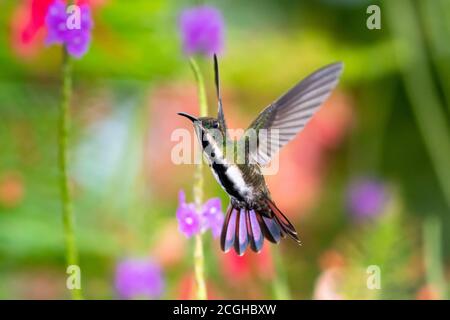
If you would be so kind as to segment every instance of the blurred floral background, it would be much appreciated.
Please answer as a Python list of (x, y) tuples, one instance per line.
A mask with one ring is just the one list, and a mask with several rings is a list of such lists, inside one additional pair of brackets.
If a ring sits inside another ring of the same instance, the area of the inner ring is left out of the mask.
[[(71, 124), (68, 143), (69, 183), (74, 207), (76, 244), (78, 248), (83, 294), (86, 299), (187, 299), (195, 297), (192, 229), (186, 228), (176, 211), (192, 202), (195, 165), (174, 165), (171, 160), (171, 134), (175, 128), (193, 128), (175, 112), (183, 111), (198, 115), (198, 98), (195, 80), (189, 66), (188, 55), (195, 54), (205, 80), (210, 115), (216, 114), (211, 51), (219, 50), (225, 114), (230, 128), (245, 128), (262, 109), (302, 78), (323, 65), (342, 60), (346, 66), (339, 85), (322, 109), (297, 138), (281, 151), (279, 173), (266, 177), (274, 199), (298, 229), (303, 246), (287, 240), (276, 246), (266, 243), (261, 254), (222, 254), (212, 231), (203, 233), (203, 242), (207, 296), (211, 299), (447, 299), (450, 287), (450, 45), (450, 0), (404, 0), (390, 1), (346, 0), (290, 1), (244, 1), (80, 0), (87, 9), (82, 32), (75, 39), (56, 33), (57, 21), (48, 18), (49, 0), (0, 0), (0, 299), (68, 299), (66, 266), (58, 162), (58, 126), (63, 56), (60, 44), (65, 44), (72, 57), (73, 93), (70, 103)], [(205, 201), (212, 198), (214, 211), (226, 210), (228, 199), (207, 168), (203, 169)], [(373, 3), (381, 7), (381, 29), (367, 29), (367, 7)], [(368, 266), (378, 266), (381, 273), (381, 289), (368, 288)], [(193, 24), (191, 10), (205, 10)]]

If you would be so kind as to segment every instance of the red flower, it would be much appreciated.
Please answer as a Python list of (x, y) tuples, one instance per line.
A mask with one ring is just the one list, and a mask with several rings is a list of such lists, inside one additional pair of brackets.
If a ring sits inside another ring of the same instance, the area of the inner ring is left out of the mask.
[(49, 6), (54, 0), (28, 0), (23, 2), (16, 8), (11, 17), (12, 43), (12, 47), (16, 54), (23, 57), (32, 56), (36, 54), (38, 48), (42, 46), (44, 34), (41, 32), (44, 22), (47, 10)]
[(21, 33), (21, 41), (24, 43), (28, 43), (32, 41), (36, 35), (39, 30), (43, 27), (45, 19), (46, 14), (49, 6), (55, 0), (33, 0), (27, 1), (30, 9), (28, 21), (25, 21), (25, 25)]

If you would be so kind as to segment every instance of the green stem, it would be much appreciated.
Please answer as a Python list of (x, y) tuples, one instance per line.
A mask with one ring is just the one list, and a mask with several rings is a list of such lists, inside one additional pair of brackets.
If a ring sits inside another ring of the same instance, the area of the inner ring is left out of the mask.
[(450, 208), (450, 146), (448, 142), (450, 138), (445, 114), (433, 81), (432, 73), (428, 64), (426, 52), (418, 25), (420, 25), (411, 1), (407, 0), (397, 0), (395, 1), (384, 1), (387, 13), (386, 15), (393, 35), (394, 51), (398, 59), (406, 91), (413, 113), (429, 154), (441, 188), (448, 206)]
[(188, 61), (190, 61), (190, 65), (195, 77), (197, 84), (198, 96), (199, 100), (200, 112), (200, 117), (204, 117), (207, 116), (207, 100), (204, 82), (203, 78), (198, 65), (195, 60), (192, 58)]
[(442, 263), (442, 249), (441, 245), (442, 241), (442, 227), (439, 218), (434, 216), (431, 216), (426, 218), (423, 231), (424, 251), (427, 283), (432, 286), (433, 289), (437, 290), (438, 294), (441, 299), (446, 299), (446, 295), (445, 278)]
[[(62, 73), (62, 98), (60, 108), (59, 131), (59, 157), (60, 179), (60, 183), (62, 202), (62, 214), (64, 231), (64, 235), (66, 251), (66, 262), (67, 266), (75, 265), (78, 266), (78, 254), (75, 241), (74, 228), (74, 220), (72, 202), (69, 183), (68, 168), (68, 139), (70, 115), (69, 108), (72, 90), (71, 65), (71, 59), (64, 48), (63, 56)], [(82, 294), (81, 289), (71, 289), (72, 299), (82, 299)]]
[(195, 268), (196, 290), (196, 298), (199, 300), (207, 300), (207, 293), (205, 277), (204, 260), (203, 246), (202, 235), (198, 233), (195, 237), (194, 261)]
[[(196, 284), (196, 298), (199, 300), (207, 300), (207, 294), (205, 278), (203, 245), (202, 240), (202, 235), (198, 234), (195, 238), (194, 260), (194, 264)], [(190, 58), (190, 64), (197, 83), (198, 95), (200, 111), (200, 117), (203, 117), (207, 115), (207, 101), (205, 88), (203, 78), (197, 64), (193, 58)], [(199, 210), (203, 201), (203, 187), (204, 183), (202, 171), (203, 171), (203, 160), (202, 158), (196, 168), (194, 180), (195, 180), (194, 189), (194, 198), (196, 204)]]

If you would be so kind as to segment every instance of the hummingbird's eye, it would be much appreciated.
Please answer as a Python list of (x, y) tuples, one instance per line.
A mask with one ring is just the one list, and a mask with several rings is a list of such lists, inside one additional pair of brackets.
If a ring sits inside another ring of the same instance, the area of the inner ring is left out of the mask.
[(217, 122), (213, 122), (212, 124), (212, 128), (216, 129), (219, 128), (219, 123)]

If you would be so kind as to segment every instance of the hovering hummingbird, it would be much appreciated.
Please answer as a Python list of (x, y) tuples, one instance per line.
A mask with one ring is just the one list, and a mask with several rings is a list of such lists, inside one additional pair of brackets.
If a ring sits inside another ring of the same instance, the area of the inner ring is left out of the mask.
[[(296, 230), (289, 220), (276, 205), (272, 199), (260, 168), (269, 164), (272, 156), (281, 148), (295, 137), (305, 126), (326, 99), (337, 84), (343, 68), (343, 63), (335, 63), (319, 69), (297, 84), (286, 93), (263, 110), (250, 125), (246, 132), (251, 131), (256, 132), (257, 141), (252, 147), (246, 134), (238, 140), (231, 140), (227, 133), (227, 128), (222, 105), (217, 57), (214, 55), (215, 84), (218, 103), (218, 117), (196, 117), (183, 112), (177, 113), (191, 120), (200, 143), (205, 157), (217, 181), (230, 197), (230, 204), (227, 211), (220, 238), (221, 249), (226, 253), (233, 247), (238, 255), (243, 255), (249, 245), (254, 252), (258, 252), (262, 249), (264, 238), (273, 243), (279, 243), (281, 238), (289, 237), (300, 243)], [(241, 163), (237, 162), (236, 158), (244, 159)], [(263, 130), (266, 135), (259, 135)], [(231, 144), (232, 148), (228, 148), (227, 144)]]

